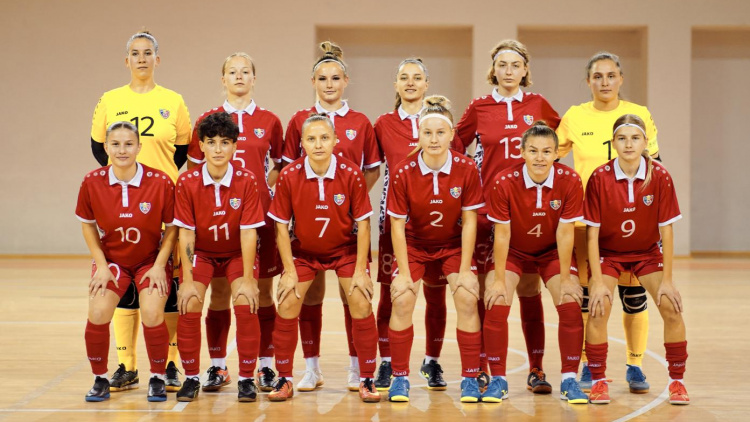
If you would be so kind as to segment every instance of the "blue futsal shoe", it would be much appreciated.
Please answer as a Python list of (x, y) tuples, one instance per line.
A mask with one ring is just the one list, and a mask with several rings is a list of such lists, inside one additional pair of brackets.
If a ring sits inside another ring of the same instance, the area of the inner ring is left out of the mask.
[(464, 378), (461, 384), (461, 396), (460, 401), (466, 403), (474, 403), (479, 402), (482, 396), (480, 391), (478, 382), (476, 378)]
[(586, 392), (590, 392), (592, 387), (592, 376), (587, 364), (584, 362), (581, 372), (581, 376), (578, 384), (582, 391)]
[(567, 400), (569, 404), (587, 404), (589, 400), (588, 396), (581, 390), (579, 385), (574, 378), (569, 378), (562, 381), (560, 389), (561, 390), (560, 397), (561, 400)]
[(482, 402), (495, 403), (500, 403), (504, 399), (508, 398), (508, 389), (509, 391), (507, 380), (503, 379), (500, 376), (492, 378), (485, 392), (483, 393), (481, 398)]
[(627, 365), (626, 380), (629, 385), (630, 392), (636, 394), (644, 394), (649, 392), (650, 386), (646, 380), (646, 376), (642, 371), (640, 367), (632, 365)]
[(393, 377), (390, 387), (388, 391), (388, 397), (389, 401), (394, 402), (409, 402), (409, 395), (410, 385), (409, 381), (407, 377)]

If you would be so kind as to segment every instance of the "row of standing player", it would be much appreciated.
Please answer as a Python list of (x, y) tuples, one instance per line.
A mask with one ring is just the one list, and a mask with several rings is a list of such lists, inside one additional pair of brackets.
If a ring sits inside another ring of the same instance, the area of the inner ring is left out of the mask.
[[(530, 84), (530, 76), (528, 68), (528, 54), (523, 46), (516, 42), (502, 42), (492, 53), (493, 59), (493, 66), (490, 72), (490, 81), (498, 87), (493, 94), (492, 98), (496, 104), (501, 105), (503, 98), (500, 94), (500, 92), (507, 95), (504, 100), (507, 104), (509, 115), (506, 117), (508, 121), (513, 121), (512, 112), (516, 111), (516, 116), (524, 111), (514, 110), (524, 105), (534, 105), (534, 103), (541, 103), (547, 107), (542, 110), (548, 110), (554, 113), (546, 102), (539, 96), (532, 94), (526, 94), (516, 95), (520, 92), (519, 85), (524, 86)], [(399, 123), (399, 119), (402, 126), (406, 126), (405, 131), (398, 127), (398, 124), (394, 124), (393, 128), (396, 132), (401, 131), (406, 132), (403, 134), (406, 141), (413, 143), (414, 138), (413, 133), (416, 126), (414, 116), (410, 116), (406, 110), (410, 110), (413, 114), (421, 107), (420, 103), (426, 89), (428, 76), (425, 68), (423, 64), (417, 62), (407, 63), (400, 65), (398, 79), (396, 83), (397, 91), (405, 101), (397, 110), (399, 114), (391, 113), (383, 116), (379, 121), (385, 123), (389, 117), (393, 117), (397, 116), (400, 119), (392, 118), (394, 123)], [(621, 101), (617, 97), (617, 92), (622, 81), (622, 77), (616, 57), (609, 55), (603, 55), (599, 57), (595, 57), (589, 65), (587, 79), (592, 87), (592, 92), (596, 101), (582, 105), (582, 112), (594, 112), (601, 111), (596, 108), (600, 105), (603, 96), (605, 106), (609, 106), (612, 101), (607, 102), (607, 95), (614, 97), (615, 103), (614, 111), (616, 112), (637, 106)], [(337, 117), (345, 118), (349, 113), (348, 107), (340, 101), (345, 86), (348, 79), (346, 72), (346, 68), (342, 61), (334, 54), (330, 54), (319, 61), (322, 63), (316, 66), (316, 72), (314, 72), (314, 82), (319, 81), (318, 85), (319, 102), (316, 108), (333, 108)], [(236, 67), (228, 66), (229, 59), (223, 69), (224, 83), (227, 88), (228, 100), (225, 104), (227, 111), (239, 111), (238, 115), (244, 117), (238, 120), (241, 126), (244, 119), (261, 113), (253, 113), (255, 109), (254, 104), (252, 104), (252, 85), (254, 82), (254, 66), (252, 62), (246, 58), (239, 57), (235, 57), (234, 60), (245, 61), (240, 66)], [(132, 91), (134, 88), (134, 81), (137, 81), (139, 76), (148, 75), (150, 70), (151, 85), (153, 82), (153, 62), (150, 67), (148, 61), (148, 56), (151, 55), (152, 59), (155, 55), (157, 46), (153, 38), (135, 36), (129, 43), (129, 53), (134, 58), (139, 59), (138, 66), (135, 67), (131, 65), (133, 80), (130, 86), (123, 87), (118, 91)], [(466, 128), (471, 128), (471, 111), (481, 116), (479, 117), (474, 116), (474, 121), (475, 127), (468, 131), (474, 130), (474, 133), (468, 133), (475, 136), (480, 140), (485, 139), (482, 143), (484, 147), (481, 151), (485, 153), (483, 158), (481, 152), (478, 156), (480, 164), (484, 161), (486, 170), (494, 160), (490, 160), (492, 153), (492, 148), (487, 140), (492, 138), (486, 131), (486, 129), (495, 130), (486, 124), (489, 119), (486, 119), (487, 115), (486, 111), (491, 109), (487, 106), (485, 110), (481, 108), (478, 100), (470, 106), (463, 120), (470, 124), (463, 125)], [(320, 321), (319, 310), (319, 304), (314, 303), (309, 308), (313, 308), (313, 312), (305, 312), (305, 307), (303, 307), (303, 316), (312, 314), (311, 323), (313, 332), (311, 341), (305, 341), (306, 330), (302, 329), (303, 339), (303, 349), (306, 344), (311, 346), (313, 358), (305, 360), (307, 364), (312, 364), (313, 368), (308, 368), (306, 372), (306, 378), (311, 374), (316, 375), (316, 369), (313, 365), (317, 363), (315, 358), (317, 355), (314, 350), (319, 341), (314, 341), (315, 337), (315, 331), (319, 340)], [(383, 335), (383, 326), (387, 327), (389, 309), (383, 309), (385, 305), (391, 302), (381, 300), (381, 309), (379, 309), (378, 315), (381, 343), (381, 354), (384, 358), (384, 363), (381, 364), (380, 376), (387, 371), (382, 370), (388, 366), (388, 352), (384, 353), (384, 345), (387, 346), (387, 329), (385, 335)], [(505, 148), (506, 152), (505, 154), (506, 158), (518, 158), (518, 154), (513, 152), (514, 148), (513, 143), (516, 143), (515, 148), (517, 150), (518, 137), (511, 136), (503, 138), (505, 142), (504, 146), (502, 139), (500, 142), (501, 146)], [(586, 150), (586, 145), (571, 134), (571, 139), (566, 137), (562, 144), (570, 148), (571, 141), (573, 141), (574, 155), (578, 149)], [(387, 273), (388, 266), (392, 261), (387, 253), (380, 253), (380, 262), (381, 274)], [(265, 135), (267, 139), (271, 138), (266, 134), (272, 133), (268, 129), (258, 128), (254, 128), (253, 132), (247, 131), (248, 135), (254, 134), (259, 139), (263, 138)], [(357, 129), (337, 129), (337, 132), (342, 132), (338, 138), (354, 136), (355, 138), (357, 134)], [(150, 135), (149, 130), (154, 124), (154, 118), (147, 116), (141, 118), (143, 122), (149, 122), (148, 128), (142, 131), (141, 134)], [(380, 144), (384, 151), (387, 159), (389, 152), (387, 148), (392, 145), (397, 146), (397, 142), (390, 142), (384, 143), (382, 139), (379, 137)], [(556, 114), (551, 118), (543, 114), (540, 116), (529, 115), (533, 118), (546, 117), (549, 122), (553, 125), (557, 124)], [(427, 369), (432, 368), (432, 380), (436, 380), (434, 375), (439, 375), (439, 366), (433, 365), (426, 365)], [(440, 332), (440, 312), (428, 312), (428, 318), (437, 314), (437, 328), (435, 331)], [(209, 318), (207, 318), (207, 330), (209, 333), (209, 343), (212, 338), (209, 322), (211, 319), (212, 308), (209, 311)], [(159, 109), (159, 114), (165, 119), (169, 119), (169, 110)], [(653, 132), (655, 136), (655, 129), (649, 117), (646, 123), (650, 123), (647, 127), (647, 132)], [(440, 341), (435, 341), (433, 346), (437, 353), (430, 353), (436, 356), (439, 354)], [(542, 388), (544, 383), (544, 377), (543, 372), (539, 371), (535, 374), (542, 376), (537, 378), (536, 381), (542, 381)], [(269, 174), (269, 184), (273, 184), (273, 180), (276, 174), (272, 170)], [(541, 357), (539, 353), (535, 353), (532, 362), (537, 361), (541, 363)], [(114, 92), (110, 92), (110, 99), (108, 103), (116, 103), (116, 100), (111, 99), (116, 96)], [(258, 161), (265, 163), (265, 152), (269, 149), (262, 150), (260, 155), (263, 159)], [(444, 310), (444, 289), (434, 289), (443, 292), (440, 298)], [(181, 136), (171, 138), (172, 142), (181, 143), (180, 138), (185, 138)], [(568, 126), (573, 126), (579, 122), (574, 121), (577, 119), (570, 119)], [(656, 145), (654, 136), (649, 136), (650, 144)], [(145, 42), (145, 46), (141, 45), (140, 48), (130, 48), (135, 44), (144, 44), (140, 42)], [(267, 301), (274, 303), (270, 299), (270, 287), (267, 291)], [(643, 107), (637, 109), (641, 114), (648, 113)], [(507, 60), (502, 60), (508, 58), (508, 54), (514, 54), (521, 59), (513, 57)], [(173, 117), (177, 119), (179, 124), (179, 115), (182, 114), (173, 112)], [(223, 344), (226, 345), (226, 329), (224, 329), (223, 339)], [(375, 131), (386, 126), (385, 124), (382, 125), (376, 124)], [(538, 299), (538, 277), (535, 279), (537, 292), (536, 299)], [(514, 106), (511, 105), (514, 95), (518, 103)], [(221, 347), (211, 347), (212, 352), (218, 349), (221, 353)], [(576, 107), (573, 107), (566, 116), (569, 114), (574, 114)], [(541, 319), (538, 315), (533, 317), (537, 320), (532, 322), (540, 322)], [(542, 329), (542, 345), (541, 349), (543, 350), (543, 325), (539, 324)], [(94, 131), (92, 131), (92, 140), (97, 141)], [(159, 148), (164, 148), (164, 142), (155, 146)], [(490, 171), (482, 171), (483, 179)], [(530, 313), (528, 312), (523, 312), (523, 307), (524, 301), (522, 298), (522, 315)], [(323, 379), (313, 379), (317, 385)], [(497, 76), (502, 74), (497, 72), (506, 72), (503, 78)], [(244, 79), (244, 81), (232, 81), (233, 77), (237, 79)], [(181, 152), (179, 145), (176, 149), (177, 155)], [(412, 136), (409, 140), (409, 129), (412, 129)], [(138, 118), (136, 115), (134, 123), (139, 123)], [(534, 325), (525, 323), (524, 328)], [(238, 90), (240, 94), (233, 93), (233, 90)], [(500, 112), (499, 106), (493, 111)], [(529, 349), (537, 352), (540, 348)], [(224, 382), (229, 381), (225, 378), (219, 380)], [(278, 133), (280, 137), (280, 125), (278, 125)], [(222, 343), (220, 333), (218, 343)], [(596, 136), (601, 137), (602, 133), (596, 133)], [(350, 114), (356, 117), (357, 113), (353, 112)], [(271, 145), (271, 151), (273, 156), (274, 149)], [(213, 298), (217, 295), (212, 295), (212, 305), (214, 302)], [(328, 70), (329, 75), (322, 75)], [(442, 329), (444, 332), (444, 316), (443, 321)], [(441, 336), (434, 336), (431, 338), (441, 338)], [(563, 119), (563, 127), (565, 127), (565, 119)], [(434, 290), (426, 289), (426, 293)], [(242, 88), (245, 88), (244, 95), (242, 93)], [(96, 113), (103, 116), (106, 113)], [(184, 118), (182, 121), (182, 127), (184, 127)], [(251, 123), (244, 125), (252, 127)], [(289, 138), (289, 129), (287, 132), (287, 138)], [(576, 159), (577, 167), (580, 161)], [(304, 354), (308, 357), (307, 349)], [(139, 50), (139, 52), (134, 52), (130, 50)], [(97, 119), (95, 115), (95, 129)], [(229, 324), (225, 323), (220, 325), (226, 326)], [(650, 148), (651, 151), (655, 151), (655, 148)], [(165, 92), (161, 87), (155, 86)], [(303, 328), (305, 323), (300, 323)], [(158, 63), (158, 57), (154, 60)], [(525, 121), (527, 115), (523, 115)], [(224, 309), (228, 308), (228, 302)], [(129, 59), (130, 65), (133, 60)], [(515, 84), (515, 96), (514, 93), (514, 82)], [(471, 136), (466, 139), (472, 140)], [(222, 297), (227, 298), (228, 294)], [(241, 111), (246, 111), (245, 115)], [(484, 120), (481, 115), (485, 115)], [(278, 153), (278, 148), (274, 151)], [(278, 170), (278, 165), (274, 170)], [(381, 240), (381, 245), (385, 244)], [(524, 329), (526, 335), (526, 331), (532, 331)], [(140, 78), (144, 80), (149, 78)], [(233, 107), (231, 103), (236, 104)], [(462, 127), (460, 123), (458, 128)], [(169, 138), (166, 143), (169, 144)], [(388, 233), (386, 229), (386, 238)], [(317, 304), (317, 310), (314, 308)], [(223, 368), (214, 368), (220, 370)], [(378, 377), (382, 379), (387, 377)], [(499, 158), (498, 154), (494, 155)], [(321, 88), (329, 88), (327, 89), (319, 89)], [(579, 128), (575, 128), (572, 132)], [(359, 131), (360, 135), (363, 131)], [(93, 142), (92, 145), (97, 146)], [(432, 302), (428, 299), (428, 303)], [(212, 373), (218, 372), (214, 370)], [(145, 61), (145, 65), (141, 66), (142, 65)], [(98, 107), (97, 112), (100, 112)], [(175, 127), (179, 126), (176, 123)], [(102, 140), (100, 135), (99, 140)], [(542, 366), (538, 365), (539, 369)], [(365, 134), (367, 132), (365, 127)], [(316, 316), (318, 322), (316, 323)], [(428, 347), (430, 342), (428, 340)], [(317, 372), (319, 375), (319, 368)], [(438, 382), (438, 389), (440, 387)], [(105, 94), (104, 100), (107, 95)], [(212, 359), (214, 354), (212, 353)], [(226, 321), (226, 319), (221, 320)]]

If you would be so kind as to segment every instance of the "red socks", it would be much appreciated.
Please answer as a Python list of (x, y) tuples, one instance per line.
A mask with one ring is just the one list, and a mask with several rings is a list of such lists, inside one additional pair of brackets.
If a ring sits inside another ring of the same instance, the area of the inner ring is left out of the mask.
[(531, 368), (538, 368), (542, 370), (545, 342), (545, 334), (544, 319), (542, 298), (541, 293), (532, 297), (519, 297), (521, 322)]
[(85, 341), (88, 359), (94, 375), (101, 375), (107, 373), (108, 357), (110, 341), (109, 321), (105, 324), (97, 325), (87, 321), (85, 332)]
[(273, 342), (275, 349), (276, 363), (276, 367), (279, 373), (279, 377), (293, 377), (293, 363), (294, 355), (297, 344), (297, 336), (298, 318), (285, 319), (277, 314), (274, 327), (273, 338)]
[(479, 356), (479, 352), (481, 347), (482, 337), (482, 332), (480, 331), (473, 333), (462, 331), (457, 329), (456, 331), (458, 344), (461, 357), (462, 373), (462, 377), (476, 377), (479, 372), (480, 361)]
[(376, 366), (376, 359), (378, 338), (374, 314), (370, 312), (370, 315), (361, 319), (352, 319), (352, 332), (353, 342), (356, 349), (355, 353), (358, 358), (360, 369), (360, 377), (369, 378), (373, 378)]
[(664, 344), (666, 351), (666, 359), (668, 363), (668, 368), (670, 379), (679, 380), (683, 379), (683, 376), (686, 369), (686, 361), (688, 357), (687, 350), (687, 341), (681, 341), (683, 342), (666, 343)]
[(205, 319), (207, 346), (208, 344), (209, 354), (211, 358), (226, 358), (227, 354), (227, 346), (229, 330), (231, 323), (231, 309), (219, 310), (214, 310), (208, 309)]
[(234, 308), (235, 317), (237, 322), (237, 331), (236, 338), (239, 361), (239, 376), (248, 378), (253, 377), (257, 361), (260, 339), (260, 329), (258, 315), (251, 312), (249, 305), (235, 305)]
[(166, 324), (164, 321), (160, 324), (153, 327), (148, 327), (143, 323), (143, 328), (144, 338), (150, 363), (150, 372), (153, 374), (165, 374), (169, 347), (169, 332)]
[(605, 372), (606, 370), (606, 365), (608, 350), (608, 344), (607, 342), (599, 344), (592, 344), (586, 341), (585, 348), (588, 359), (588, 367), (591, 372), (593, 380), (603, 379), (606, 378)]
[(510, 306), (500, 305), (493, 305), (491, 309), (487, 310), (485, 314), (482, 333), (487, 351), (487, 358), (492, 376), (506, 376), (506, 367), (508, 344), (508, 317), (510, 310)]
[[(480, 370), (485, 372), (489, 372), (488, 363), (488, 359), (486, 349), (486, 341), (483, 335), (483, 337), (480, 352)], [(478, 312), (480, 320), (480, 324), (484, 325), (486, 309), (485, 310), (485, 305), (483, 300), (478, 300), (477, 307)], [(507, 330), (507, 317), (506, 319), (506, 332)]]
[(349, 353), (349, 356), (353, 357), (357, 357), (357, 351), (353, 340), (352, 327), (353, 323), (348, 304), (343, 304), (345, 324), (345, 328)]
[[(316, 357), (320, 356), (320, 342), (322, 326), (322, 304), (308, 306), (303, 304), (301, 310), (299, 317), (299, 328), (304, 358)], [(273, 345), (278, 346), (274, 340)]]
[(446, 287), (429, 287), (425, 284), (423, 289), (426, 302), (425, 318), (426, 338), (426, 355), (436, 358), (440, 356), (444, 340), (446, 325)]
[(391, 351), (389, 339), (389, 324), (392, 308), (392, 304), (390, 296), (390, 285), (381, 283), (380, 290), (380, 299), (378, 304), (376, 321), (378, 333), (378, 344), (381, 358), (386, 357), (391, 357)]
[(392, 346), (392, 359), (391, 363), (392, 367), (392, 373), (394, 377), (401, 376), (409, 376), (409, 362), (414, 334), (413, 325), (404, 330), (398, 331), (389, 328), (390, 342)]
[(581, 345), (583, 341), (584, 332), (580, 306), (576, 302), (571, 302), (556, 307), (559, 316), (558, 327), (558, 339), (561, 357), (562, 369), (561, 373), (577, 373), (581, 355)]
[(274, 357), (274, 350), (272, 342), (272, 337), (274, 328), (274, 324), (276, 316), (276, 309), (274, 303), (271, 306), (258, 308), (258, 316), (260, 328), (260, 347), (258, 357)]
[(199, 376), (200, 370), (201, 325), (200, 327), (201, 312), (189, 312), (179, 316), (177, 329), (178, 349), (186, 376)]

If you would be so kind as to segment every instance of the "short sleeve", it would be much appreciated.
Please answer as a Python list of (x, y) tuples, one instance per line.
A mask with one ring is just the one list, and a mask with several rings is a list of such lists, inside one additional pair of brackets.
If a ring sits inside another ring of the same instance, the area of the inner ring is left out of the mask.
[(360, 180), (355, 180), (354, 177), (350, 178), (350, 192), (352, 200), (351, 203), (351, 214), (355, 221), (361, 221), (371, 216), (373, 212), (368, 193), (364, 177), (360, 179), (359, 174), (359, 170), (356, 170), (351, 174)]
[(271, 129), (270, 147), (270, 151), (269, 155), (272, 161), (277, 164), (282, 162), (283, 148), (284, 143), (283, 132), (283, 128), (279, 118), (273, 114), (273, 121)]
[(165, 182), (165, 186), (163, 198), (162, 218), (162, 222), (167, 226), (171, 226), (174, 222), (175, 200), (175, 192), (174, 185), (168, 177)]
[(643, 119), (646, 125), (646, 134), (648, 138), (648, 143), (647, 148), (650, 155), (656, 155), (659, 151), (659, 147), (657, 137), (658, 132), (651, 114), (647, 109), (645, 112), (646, 114)]
[(661, 188), (658, 194), (662, 197), (658, 199), (659, 203), (658, 221), (660, 227), (671, 224), (682, 218), (678, 203), (675, 187), (671, 175), (664, 170), (661, 166), (658, 165), (654, 167), (654, 171), (663, 171), (663, 172), (660, 178)]
[(460, 120), (456, 126), (455, 136), (452, 142), (451, 148), (456, 151), (463, 154), (465, 153), (466, 149), (474, 140), (476, 136), (477, 124), (476, 110), (474, 106), (474, 101), (468, 106)]
[(85, 179), (81, 185), (79, 192), (76, 209), (75, 213), (77, 218), (84, 223), (96, 223), (94, 214), (90, 200), (89, 189), (88, 184)]
[(256, 228), (265, 225), (265, 221), (258, 191), (258, 184), (255, 175), (251, 179), (248, 174), (246, 177), (245, 189), (242, 207), (242, 211), (240, 223), (240, 229), (243, 230)]
[(465, 175), (464, 188), (464, 195), (462, 195), (462, 211), (471, 210), (475, 210), (484, 206), (485, 202), (483, 197), (481, 184), (478, 171), (471, 161), (469, 161), (469, 166)]
[(179, 96), (179, 101), (175, 126), (176, 132), (175, 145), (189, 145), (191, 138), (191, 129), (190, 125), (191, 123), (188, 110), (182, 96)]
[(198, 164), (202, 163), (205, 159), (204, 153), (200, 149), (200, 142), (198, 130), (199, 125), (202, 120), (206, 115), (201, 116), (196, 122), (192, 132), (191, 140), (188, 146), (188, 159), (192, 162)]
[(393, 217), (404, 219), (408, 217), (409, 211), (407, 196), (407, 182), (405, 176), (406, 173), (395, 173), (391, 177), (387, 206), (387, 214)]
[(191, 230), (195, 230), (196, 221), (195, 223), (194, 205), (192, 197), (185, 183), (186, 179), (183, 177), (178, 179), (175, 196), (174, 217), (174, 224), (182, 228)]
[(285, 224), (289, 223), (293, 215), (293, 214), (289, 183), (289, 176), (287, 171), (282, 170), (282, 171), (277, 180), (275, 194), (268, 212), (268, 216), (280, 223)]
[(489, 208), (487, 217), (491, 222), (503, 224), (509, 224), (511, 219), (510, 210), (510, 198), (506, 190), (509, 188), (508, 183), (497, 183), (500, 181), (496, 179), (492, 181), (492, 189), (490, 189)]
[(286, 131), (282, 153), (282, 160), (288, 163), (293, 161), (301, 156), (301, 137), (300, 128), (297, 127), (296, 120), (296, 113), (289, 122)]
[(599, 182), (602, 176), (598, 176), (594, 173), (587, 183), (584, 207), (584, 216), (583, 223), (589, 226), (596, 227), (601, 227), (601, 222), (600, 191), (601, 187)]
[(107, 115), (105, 97), (102, 96), (96, 106), (93, 114), (91, 132), (91, 139), (103, 144), (106, 138), (107, 122)]
[(542, 115), (541, 119), (545, 121), (550, 128), (555, 129), (559, 127), (561, 120), (559, 115), (555, 109), (551, 106), (547, 100), (542, 97), (540, 97), (542, 100)]
[(377, 141), (373, 127), (368, 121), (365, 125), (364, 152), (364, 169), (371, 169), (379, 166), (382, 162)]
[(556, 133), (559, 141), (558, 152), (560, 158), (565, 157), (571, 151), (573, 144), (572, 140), (570, 137), (570, 115), (572, 111), (568, 110), (561, 120), (556, 130)]
[(583, 188), (581, 179), (577, 176), (565, 176), (572, 178), (568, 182), (567, 191), (562, 205), (563, 209), (560, 215), (560, 222), (565, 223), (569, 223), (582, 220), (583, 218)]

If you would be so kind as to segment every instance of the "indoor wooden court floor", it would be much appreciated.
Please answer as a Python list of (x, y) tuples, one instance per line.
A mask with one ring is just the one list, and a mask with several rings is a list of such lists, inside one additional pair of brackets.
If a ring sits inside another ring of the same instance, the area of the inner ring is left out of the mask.
[[(547, 323), (545, 369), (554, 388), (552, 396), (534, 396), (524, 388), (528, 370), (516, 299), (511, 316), (510, 354), (508, 359), (510, 398), (499, 404), (460, 404), (458, 352), (455, 337), (455, 315), (450, 298), (446, 339), (441, 360), (450, 389), (443, 392), (429, 392), (424, 381), (417, 375), (424, 348), (424, 303), (421, 297), (415, 313), (415, 340), (411, 364), (411, 402), (406, 404), (365, 404), (344, 388), (348, 361), (340, 301), (334, 279), (329, 276), (324, 315), (321, 367), (327, 384), (316, 392), (298, 393), (287, 403), (269, 403), (264, 393), (256, 403), (237, 403), (236, 383), (217, 394), (202, 393), (194, 403), (178, 403), (171, 393), (168, 402), (155, 404), (146, 402), (147, 360), (142, 338), (138, 346), (141, 388), (123, 393), (113, 393), (110, 401), (94, 404), (84, 402), (84, 395), (93, 382), (83, 341), (87, 304), (86, 290), (89, 261), (83, 258), (67, 259), (0, 259), (0, 421), (68, 420), (75, 421), (224, 420), (369, 420), (408, 419), (452, 420), (457, 418), (563, 421), (683, 420), (688, 421), (744, 420), (750, 412), (750, 401), (744, 397), (749, 387), (750, 372), (745, 360), (750, 347), (747, 306), (750, 295), (750, 259), (685, 259), (676, 261), (675, 277), (684, 299), (690, 353), (686, 381), (693, 404), (681, 408), (665, 403), (667, 382), (663, 348), (662, 323), (651, 302), (649, 347), (643, 365), (652, 389), (645, 395), (629, 395), (625, 381), (625, 354), (620, 311), (613, 312), (610, 324), (609, 377), (614, 380), (609, 389), (614, 401), (609, 406), (569, 405), (559, 399), (559, 358), (556, 328), (557, 316), (549, 297), (545, 292), (545, 313)], [(237, 353), (230, 333), (229, 369), (236, 380)], [(296, 380), (300, 379), (304, 365), (299, 349), (295, 369)], [(110, 354), (110, 375), (117, 365), (114, 346)], [(209, 361), (203, 340), (202, 368), (207, 368)]]

